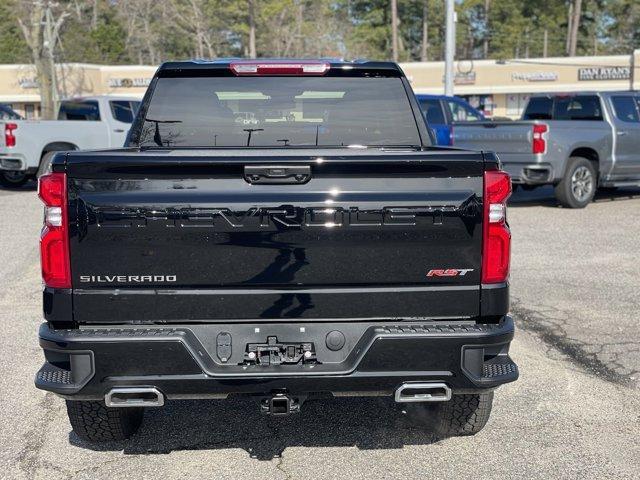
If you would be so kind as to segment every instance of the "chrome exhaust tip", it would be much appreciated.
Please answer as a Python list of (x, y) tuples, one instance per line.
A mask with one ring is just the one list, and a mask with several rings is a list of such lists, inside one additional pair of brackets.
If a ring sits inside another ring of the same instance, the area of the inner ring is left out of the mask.
[(108, 407), (160, 407), (164, 405), (164, 395), (157, 389), (153, 387), (118, 387), (110, 390), (105, 396), (105, 405)]
[(444, 402), (450, 400), (452, 393), (450, 388), (444, 383), (409, 382), (402, 384), (395, 392), (395, 401), (399, 403), (424, 402)]

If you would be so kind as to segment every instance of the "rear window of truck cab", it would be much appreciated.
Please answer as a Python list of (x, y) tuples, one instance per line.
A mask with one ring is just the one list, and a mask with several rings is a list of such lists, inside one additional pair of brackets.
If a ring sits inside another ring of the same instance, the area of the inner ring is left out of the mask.
[(131, 124), (133, 121), (138, 108), (139, 108), (140, 102), (138, 101), (118, 100), (114, 100), (109, 102), (113, 118), (118, 121), (123, 123), (127, 123)]
[(92, 121), (100, 121), (100, 112), (98, 102), (94, 100), (72, 100), (70, 101), (64, 101), (61, 103), (58, 115), (58, 120)]
[(552, 120), (553, 104), (553, 99), (550, 97), (531, 97), (523, 115), (523, 120)]
[(598, 121), (603, 119), (600, 98), (594, 95), (586, 95), (582, 96), (556, 97), (554, 104), (554, 120), (573, 120)]
[(603, 119), (601, 102), (597, 95), (559, 95), (555, 96), (549, 96), (531, 97), (523, 115), (523, 120), (569, 120), (600, 121)]
[(337, 146), (361, 145), (374, 146), (421, 146), (421, 141), (418, 129), (405, 88), (400, 78), (348, 77), (176, 77), (158, 79), (149, 103), (137, 143), (142, 146), (177, 147), (218, 147)]

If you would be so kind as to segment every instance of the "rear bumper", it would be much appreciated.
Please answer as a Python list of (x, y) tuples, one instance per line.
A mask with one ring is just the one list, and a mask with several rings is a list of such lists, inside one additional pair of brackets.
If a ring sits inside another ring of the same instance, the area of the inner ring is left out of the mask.
[(503, 168), (511, 177), (514, 184), (540, 185), (553, 183), (561, 177), (562, 168), (554, 162), (550, 162), (546, 155), (524, 154), (516, 154), (500, 153), (499, 157)]
[[(225, 397), (230, 394), (267, 394), (282, 390), (295, 394), (329, 392), (338, 395), (390, 395), (403, 383), (409, 381), (444, 382), (456, 393), (490, 389), (518, 379), (518, 369), (508, 355), (509, 346), (514, 334), (514, 321), (506, 315), (498, 324), (475, 324), (471, 322), (401, 322), (391, 325), (376, 323), (257, 324), (225, 325), (216, 324), (162, 327), (134, 327), (55, 330), (44, 324), (40, 328), (40, 344), (47, 360), (36, 376), (36, 387), (75, 399), (102, 399), (109, 390), (118, 387), (155, 387), (169, 399)], [(243, 365), (248, 343), (261, 342), (274, 335), (280, 342), (313, 342), (317, 363), (301, 363), (293, 365)], [(344, 346), (338, 350), (327, 348), (327, 333), (338, 330), (344, 335)], [(230, 341), (220, 342), (220, 333), (230, 336)]]
[(26, 171), (28, 168), (27, 162), (25, 157), (21, 154), (9, 153), (11, 154), (0, 153), (0, 170), (19, 171)]

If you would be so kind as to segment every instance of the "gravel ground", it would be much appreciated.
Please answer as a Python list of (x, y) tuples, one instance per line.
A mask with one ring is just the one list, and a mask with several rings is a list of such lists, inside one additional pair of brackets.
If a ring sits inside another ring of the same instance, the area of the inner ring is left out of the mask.
[(19, 191), (0, 190), (0, 282), (0, 320), (5, 339), (0, 354), (4, 374), (0, 378), (0, 478), (14, 479), (53, 478), (229, 478), (469, 478), (541, 479), (556, 478), (637, 478), (640, 470), (640, 445), (637, 441), (640, 424), (639, 361), (640, 336), (637, 261), (640, 248), (640, 190), (635, 189), (601, 197), (584, 211), (555, 208), (548, 189), (516, 193), (510, 215), (514, 236), (512, 289), (514, 313), (519, 330), (511, 351), (521, 370), (521, 380), (498, 390), (490, 423), (478, 436), (437, 441), (414, 423), (412, 418), (386, 399), (342, 399), (308, 402), (301, 414), (278, 420), (261, 416), (251, 401), (171, 402), (165, 409), (146, 411), (143, 427), (129, 442), (99, 446), (86, 444), (71, 433), (62, 400), (33, 388), (33, 375), (42, 362), (36, 335), (41, 316), (37, 239), (42, 211), (32, 188)]

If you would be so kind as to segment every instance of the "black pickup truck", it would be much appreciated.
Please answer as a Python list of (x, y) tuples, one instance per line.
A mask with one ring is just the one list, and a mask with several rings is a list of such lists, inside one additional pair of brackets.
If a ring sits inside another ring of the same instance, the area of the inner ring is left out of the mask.
[(494, 154), (435, 147), (407, 79), (396, 64), (383, 62), (261, 61), (163, 63), (155, 75), (133, 125), (125, 149), (60, 153), (52, 161), (52, 173), (40, 178), (39, 195), (46, 207), (41, 241), (45, 321), (38, 334), (46, 361), (36, 376), (36, 387), (65, 397), (72, 428), (81, 437), (92, 441), (125, 439), (138, 429), (144, 407), (160, 407), (173, 399), (208, 399), (250, 394), (264, 414), (285, 415), (299, 411), (304, 401), (315, 396), (386, 396), (429, 412), (427, 425), (441, 436), (475, 434), (487, 423), (495, 387), (518, 379), (518, 370), (508, 353), (515, 326), (508, 312), (510, 234), (506, 218), (506, 202), (512, 188)]

